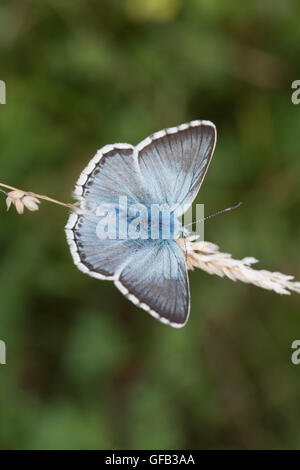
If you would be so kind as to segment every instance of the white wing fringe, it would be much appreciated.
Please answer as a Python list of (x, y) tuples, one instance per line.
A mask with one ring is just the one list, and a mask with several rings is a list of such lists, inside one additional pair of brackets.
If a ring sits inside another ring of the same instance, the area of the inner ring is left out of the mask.
[(231, 254), (227, 253), (221, 253), (218, 246), (212, 243), (204, 241), (193, 241), (193, 239), (181, 239), (176, 240), (181, 249), (186, 256), (187, 266), (190, 271), (195, 268), (199, 268), (211, 274), (215, 274), (221, 277), (226, 276), (234, 281), (240, 281), (252, 284), (265, 289), (274, 291), (279, 294), (289, 295), (291, 290), (300, 294), (300, 282), (293, 281), (294, 277), (290, 275), (286, 275), (279, 272), (272, 272), (265, 270), (255, 270), (250, 266), (259, 261), (252, 257), (247, 257), (240, 260), (233, 259)]

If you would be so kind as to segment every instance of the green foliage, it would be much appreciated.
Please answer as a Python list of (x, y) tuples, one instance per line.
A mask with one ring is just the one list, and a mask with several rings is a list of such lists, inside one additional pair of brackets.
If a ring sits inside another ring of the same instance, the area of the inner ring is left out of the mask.
[[(242, 200), (245, 206), (235, 212), (206, 223), (206, 238), (237, 257), (256, 256), (264, 268), (294, 274), (299, 278), (299, 171), (299, 128), (300, 108), (291, 103), (291, 82), (299, 77), (299, 6), (296, 2), (189, 0), (104, 0), (50, 1), (42, 2), (10, 0), (0, 2), (0, 79), (7, 83), (7, 105), (0, 105), (1, 182), (69, 201), (74, 183), (82, 169), (100, 146), (115, 142), (136, 143), (153, 131), (194, 119), (211, 119), (218, 127), (218, 142), (215, 155), (196, 202), (205, 202), (207, 214)], [(165, 327), (127, 301), (111, 283), (101, 282), (83, 275), (74, 266), (62, 231), (68, 215), (63, 209), (42, 203), (39, 212), (17, 216), (12, 209), (7, 215), (1, 198), (0, 233), (0, 339), (7, 342), (7, 365), (0, 367), (0, 448), (83, 448), (298, 448), (300, 369), (290, 363), (291, 343), (300, 336), (299, 297), (281, 297), (254, 287), (212, 277), (200, 271), (191, 273), (192, 312), (188, 325), (180, 331)]]

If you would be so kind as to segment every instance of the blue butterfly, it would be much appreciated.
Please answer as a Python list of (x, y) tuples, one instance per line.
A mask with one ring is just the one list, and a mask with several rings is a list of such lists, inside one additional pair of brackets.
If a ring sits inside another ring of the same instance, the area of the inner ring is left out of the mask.
[[(176, 243), (176, 239), (182, 236), (182, 227), (177, 221), (187, 207), (191, 205), (198, 192), (206, 173), (216, 145), (216, 128), (212, 122), (196, 120), (178, 126), (165, 129), (151, 135), (135, 146), (124, 143), (107, 145), (100, 149), (81, 174), (75, 186), (74, 197), (81, 203), (78, 211), (71, 214), (65, 228), (67, 239), (74, 262), (81, 271), (97, 279), (114, 281), (117, 288), (132, 302), (148, 312), (163, 323), (176, 327), (183, 327), (188, 320), (190, 308), (189, 282), (184, 254)], [(168, 236), (162, 236), (162, 232), (165, 227), (160, 211), (158, 218), (151, 218), (150, 207), (156, 204), (168, 208), (171, 215)], [(116, 231), (114, 237), (99, 236), (99, 228), (105, 214), (111, 214), (104, 220), (107, 228), (109, 220)], [(136, 223), (137, 213), (133, 208), (146, 206), (146, 215)], [(129, 229), (132, 223), (135, 229), (136, 236), (129, 236)], [(150, 228), (154, 228), (159, 236), (153, 237)], [(122, 197), (126, 202), (126, 207), (120, 201)], [(99, 214), (98, 207), (106, 210)]]

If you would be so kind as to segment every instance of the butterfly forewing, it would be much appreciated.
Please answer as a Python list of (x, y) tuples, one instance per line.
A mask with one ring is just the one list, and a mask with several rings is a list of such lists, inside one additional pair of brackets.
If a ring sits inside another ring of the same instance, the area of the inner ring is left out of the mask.
[(177, 214), (181, 215), (192, 202), (196, 196), (207, 171), (216, 143), (216, 128), (210, 121), (193, 121), (190, 123), (181, 125), (177, 127), (169, 128), (158, 132), (150, 136), (135, 147), (140, 169), (151, 195), (151, 201), (164, 202), (171, 206), (178, 206)]

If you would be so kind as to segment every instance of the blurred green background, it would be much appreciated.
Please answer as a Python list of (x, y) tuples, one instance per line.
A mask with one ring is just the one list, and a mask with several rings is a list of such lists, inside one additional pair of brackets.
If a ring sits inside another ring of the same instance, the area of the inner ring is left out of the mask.
[[(300, 276), (299, 249), (299, 177), (300, 173), (299, 140), (300, 107), (291, 103), (291, 81), (300, 78), (300, 2), (264, 0), (238, 1), (201, 0), (88, 0), (0, 1), (0, 79), (7, 83), (7, 105), (0, 105), (0, 182), (69, 201), (77, 177), (98, 148), (108, 143), (125, 142), (135, 144), (154, 131), (194, 119), (209, 119), (216, 123), (219, 137), (216, 152), (196, 202), (205, 203), (207, 214), (242, 200), (244, 207), (206, 223), (206, 238), (237, 257), (254, 256), (260, 260), (258, 267)], [(300, 338), (299, 296), (281, 296), (250, 286), (211, 276), (201, 271), (190, 273), (192, 304), (190, 320), (184, 329), (174, 330), (159, 323), (127, 301), (111, 283), (88, 278), (74, 267), (63, 231), (68, 215), (65, 209), (43, 202), (39, 212), (18, 216), (13, 208), (6, 214), (4, 195), (0, 198), (0, 338), (7, 343), (7, 364), (0, 366), (0, 448), (45, 449), (71, 448), (124, 449), (300, 448), (300, 367), (291, 363), (291, 342)]]

